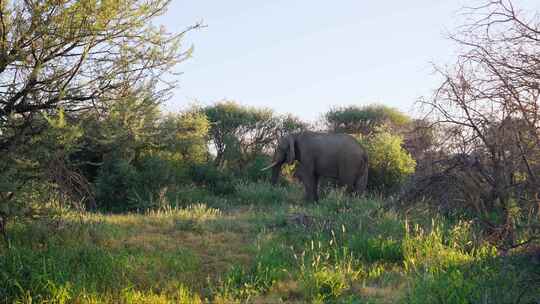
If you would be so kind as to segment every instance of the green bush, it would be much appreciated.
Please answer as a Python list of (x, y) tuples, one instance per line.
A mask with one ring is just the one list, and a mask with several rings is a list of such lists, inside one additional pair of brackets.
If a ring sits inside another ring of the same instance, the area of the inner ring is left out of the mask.
[(191, 179), (196, 185), (203, 186), (207, 188), (214, 194), (223, 195), (227, 195), (235, 193), (235, 189), (232, 174), (227, 171), (220, 171), (215, 165), (208, 163), (202, 164), (195, 164), (191, 165), (190, 170), (190, 175)]
[(147, 155), (138, 162), (135, 179), (135, 183), (132, 188), (128, 197), (130, 204), (135, 206), (139, 209), (144, 209), (156, 207), (160, 207), (163, 201), (159, 200), (168, 192), (170, 186), (175, 186), (182, 176), (181, 175), (185, 169), (177, 167), (174, 161), (162, 158), (156, 155)]
[(130, 197), (130, 192), (135, 186), (137, 182), (137, 169), (127, 161), (122, 159), (111, 158), (103, 163), (98, 173), (95, 184), (96, 192), (96, 198), (99, 209), (116, 212), (128, 210), (137, 207), (135, 206), (130, 206), (129, 195)]
[(403, 141), (400, 136), (391, 134), (387, 132), (380, 132), (365, 140), (360, 140), (368, 152), (369, 160), (369, 166), (368, 189), (384, 192), (388, 192), (394, 190), (404, 183), (407, 177), (414, 173), (416, 165), (416, 161), (411, 156), (402, 146)]
[(213, 193), (226, 193), (231, 186), (222, 184), (224, 179), (218, 173), (193, 169), (193, 167), (201, 168), (201, 164), (186, 168), (182, 163), (156, 155), (144, 155), (138, 162), (130, 163), (126, 160), (114, 158), (104, 162), (99, 171), (95, 184), (98, 206), (104, 210), (116, 212), (135, 210), (142, 210), (159, 207), (168, 202), (167, 195), (176, 191), (180, 183), (192, 180), (199, 184), (209, 185)]
[(271, 161), (269, 156), (260, 154), (253, 157), (253, 160), (249, 162), (249, 163), (244, 170), (237, 172), (237, 176), (245, 180), (255, 182), (269, 180), (270, 178), (271, 170), (260, 171), (265, 168)]

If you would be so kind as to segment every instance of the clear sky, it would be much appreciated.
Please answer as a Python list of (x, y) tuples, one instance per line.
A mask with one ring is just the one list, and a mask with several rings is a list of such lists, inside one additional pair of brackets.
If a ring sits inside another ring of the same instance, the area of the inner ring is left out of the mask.
[[(174, 0), (165, 16), (159, 19), (170, 31), (179, 31), (201, 19), (208, 27), (188, 34), (185, 40), (186, 46), (194, 45), (195, 51), (192, 58), (177, 67), (177, 71), (183, 73), (180, 77), (180, 86), (166, 106), (168, 110), (176, 111), (195, 101), (206, 105), (224, 99), (231, 99), (246, 105), (270, 107), (281, 113), (291, 113), (307, 120), (314, 120), (334, 105), (364, 105), (372, 103), (383, 103), (411, 113), (415, 101), (421, 96), (429, 96), (440, 80), (433, 74), (432, 62), (443, 64), (452, 62), (456, 47), (445, 36), (460, 23), (458, 11), (462, 6), (472, 2), (464, 0), (342, 0), (336, 1), (282, 0), (264, 1)], [(532, 0), (517, 0), (516, 5), (539, 8), (537, 2)]]

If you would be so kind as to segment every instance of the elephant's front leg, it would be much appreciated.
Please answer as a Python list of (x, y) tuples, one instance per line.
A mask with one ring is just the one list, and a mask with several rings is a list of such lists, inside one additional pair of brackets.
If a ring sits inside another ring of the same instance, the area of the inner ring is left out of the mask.
[(315, 175), (314, 178), (314, 186), (313, 184), (314, 190), (314, 197), (315, 201), (319, 201), (318, 188), (319, 180), (319, 176)]
[(304, 186), (305, 190), (305, 194), (304, 199), (311, 202), (313, 201), (317, 201), (319, 200), (318, 191), (318, 177), (314, 175), (310, 175), (310, 176), (305, 177), (302, 179)]

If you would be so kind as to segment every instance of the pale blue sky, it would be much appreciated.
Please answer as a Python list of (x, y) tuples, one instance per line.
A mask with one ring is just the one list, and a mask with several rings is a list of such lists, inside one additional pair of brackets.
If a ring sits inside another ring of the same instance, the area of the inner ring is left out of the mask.
[[(458, 9), (472, 1), (460, 0), (378, 0), (309, 1), (305, 0), (244, 1), (194, 0), (189, 1), (173, 0), (168, 13), (159, 20), (171, 31), (179, 31), (201, 19), (208, 27), (202, 30), (189, 33), (185, 40), (186, 45), (194, 44), (195, 50), (192, 58), (176, 67), (183, 74), (180, 78), (180, 86), (166, 106), (168, 110), (177, 111), (195, 100), (205, 105), (223, 99), (232, 99), (246, 105), (270, 107), (281, 113), (292, 113), (306, 120), (314, 120), (333, 105), (363, 105), (373, 103), (383, 103), (410, 113), (416, 100), (421, 96), (429, 96), (439, 81), (433, 73), (431, 62), (439, 64), (450, 63), (454, 57), (455, 47), (445, 36), (459, 24)], [(514, 1), (525, 6), (539, 8), (537, 2), (532, 0)]]

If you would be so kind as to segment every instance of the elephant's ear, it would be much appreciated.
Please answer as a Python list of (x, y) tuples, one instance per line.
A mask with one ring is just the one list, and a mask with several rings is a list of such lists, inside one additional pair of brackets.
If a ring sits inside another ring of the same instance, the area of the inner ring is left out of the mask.
[(293, 163), (295, 160), (295, 140), (293, 136), (291, 135), (288, 136), (289, 151), (287, 159), (288, 164), (293, 164)]

